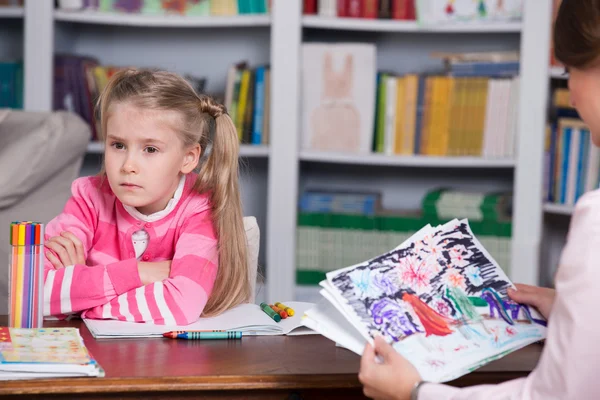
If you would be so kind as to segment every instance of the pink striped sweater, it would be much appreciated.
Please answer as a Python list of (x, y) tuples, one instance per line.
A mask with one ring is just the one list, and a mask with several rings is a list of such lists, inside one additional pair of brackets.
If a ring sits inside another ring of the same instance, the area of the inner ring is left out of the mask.
[[(66, 204), (63, 212), (46, 225), (45, 239), (58, 235), (63, 231), (70, 231), (84, 243), (86, 265), (74, 265), (56, 270), (46, 258), (44, 276), (44, 314), (62, 317), (69, 314), (80, 314), (84, 318), (113, 319), (160, 324), (188, 324), (198, 319), (211, 293), (217, 273), (218, 259), (216, 234), (212, 222), (208, 196), (192, 191), (196, 176), (190, 173), (186, 178), (182, 195), (174, 209), (163, 218), (149, 224), (132, 217), (113, 193), (107, 182), (103, 182), (97, 177), (86, 177), (75, 180), (72, 186), (72, 196)], [(132, 237), (133, 233), (143, 228), (148, 233), (148, 244), (141, 261), (157, 261), (172, 260), (170, 276), (166, 280), (144, 286), (140, 280)]]

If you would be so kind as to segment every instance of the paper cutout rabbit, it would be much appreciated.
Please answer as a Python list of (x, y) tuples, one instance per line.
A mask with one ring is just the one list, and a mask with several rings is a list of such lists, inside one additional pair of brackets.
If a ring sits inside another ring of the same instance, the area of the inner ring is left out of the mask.
[(328, 52), (324, 54), (322, 81), (323, 88), (320, 105), (314, 110), (311, 118), (313, 134), (311, 138), (310, 148), (318, 150), (349, 152), (360, 152), (360, 116), (353, 99), (354, 69), (354, 63), (353, 56), (349, 54), (346, 55), (343, 69), (339, 72), (333, 71), (332, 60), (332, 54)]

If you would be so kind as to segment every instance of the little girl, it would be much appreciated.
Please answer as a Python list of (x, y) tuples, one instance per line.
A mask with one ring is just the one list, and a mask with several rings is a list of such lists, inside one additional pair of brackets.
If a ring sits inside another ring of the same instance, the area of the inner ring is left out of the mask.
[(234, 125), (223, 106), (204, 96), (199, 96), (184, 79), (172, 73), (129, 69), (115, 74), (99, 98), (98, 105), (105, 148), (103, 169), (99, 176), (79, 178), (72, 184), (72, 195), (61, 214), (47, 224), (44, 299), (44, 315), (60, 316), (77, 313), (86, 318), (111, 319), (162, 324), (190, 324), (202, 316), (215, 315), (247, 300), (250, 294), (246, 253), (246, 244), (238, 182), (238, 136)]

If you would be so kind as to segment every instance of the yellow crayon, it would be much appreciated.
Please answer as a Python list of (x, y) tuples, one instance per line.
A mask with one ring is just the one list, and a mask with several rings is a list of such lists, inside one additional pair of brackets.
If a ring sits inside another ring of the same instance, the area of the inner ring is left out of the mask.
[(292, 308), (288, 307), (283, 304), (279, 302), (276, 302), (274, 305), (284, 310), (289, 316), (293, 316), (295, 312)]

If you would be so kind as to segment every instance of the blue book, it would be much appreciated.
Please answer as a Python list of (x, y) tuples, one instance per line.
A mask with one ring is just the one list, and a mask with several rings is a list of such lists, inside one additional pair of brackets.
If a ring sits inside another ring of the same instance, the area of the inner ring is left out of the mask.
[(568, 177), (568, 173), (569, 159), (572, 129), (571, 127), (565, 127), (563, 131), (562, 144), (563, 142), (562, 153), (562, 163), (559, 176), (560, 176), (560, 203), (565, 205), (566, 201), (566, 192), (568, 183), (567, 179)]
[(256, 69), (255, 78), (254, 108), (253, 126), (251, 137), (251, 143), (259, 146), (262, 142), (262, 136), (264, 112), (265, 90), (265, 67), (261, 66)]

